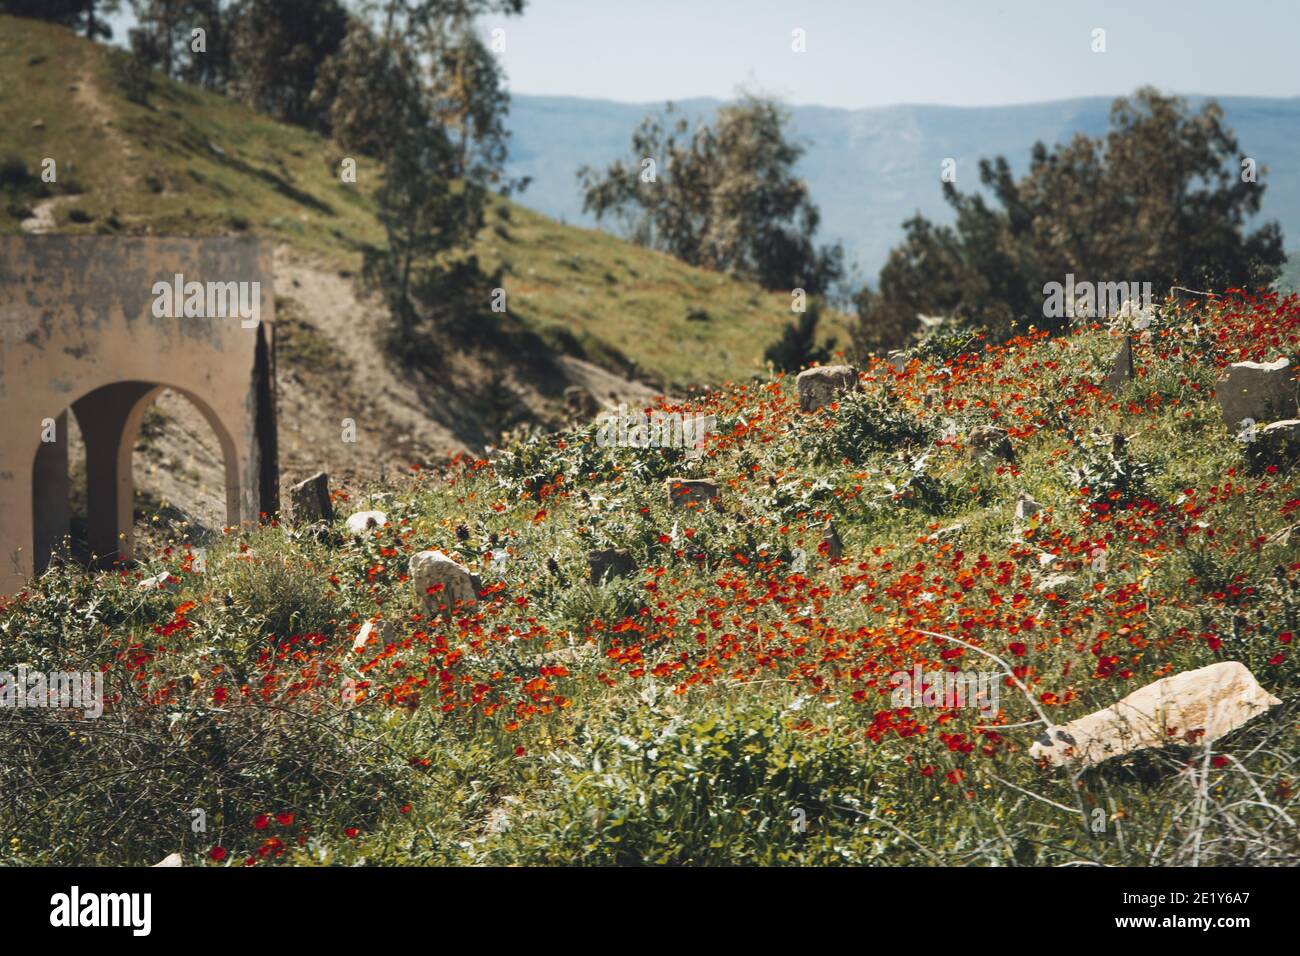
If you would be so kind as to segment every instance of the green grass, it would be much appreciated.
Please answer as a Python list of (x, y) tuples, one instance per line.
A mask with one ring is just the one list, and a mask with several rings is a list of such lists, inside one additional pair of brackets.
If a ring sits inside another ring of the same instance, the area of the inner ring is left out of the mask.
[[(0, 159), (10, 153), (35, 170), (46, 155), (58, 159), (60, 179), (74, 176), (86, 193), (56, 210), (58, 232), (181, 235), (253, 234), (288, 243), (335, 269), (359, 270), (362, 249), (383, 241), (371, 198), (380, 172), (376, 163), (358, 156), (356, 185), (340, 182), (341, 151), (318, 136), (257, 114), (221, 96), (154, 76), (148, 105), (129, 102), (115, 75), (112, 52), (50, 24), (0, 16), (0, 123), (7, 132)], [(552, 342), (558, 333), (572, 334), (594, 360), (624, 356), (661, 383), (722, 382), (762, 371), (762, 352), (791, 317), (789, 295), (700, 269), (596, 231), (562, 225), (520, 205), (496, 197), (474, 250), (487, 272), (503, 267), (510, 312)], [(93, 117), (69, 85), (90, 83), (111, 116)], [(829, 311), (822, 333), (847, 343), (846, 317)], [(0, 201), (0, 231), (16, 233), (21, 217)], [(690, 321), (687, 314), (704, 303), (708, 321)]]
[[(595, 424), (513, 445), (492, 465), (468, 460), (397, 486), (343, 488), (340, 511), (380, 506), (392, 524), (363, 537), (271, 527), (230, 533), (196, 572), (182, 544), (118, 574), (55, 568), (0, 614), (0, 642), (35, 669), (103, 668), (114, 708), (99, 722), (50, 711), (0, 712), (0, 829), (14, 835), (0, 862), (146, 863), (178, 850), (191, 861), (220, 863), (1104, 865), (1295, 864), (1299, 674), (1292, 637), (1300, 628), (1295, 461), (1255, 462), (1224, 428), (1210, 392), (1224, 360), (1264, 355), (1300, 330), (1300, 303), (1232, 307), (1210, 318), (1163, 314), (1135, 353), (1139, 376), (1114, 399), (1098, 391), (1116, 342), (1101, 329), (940, 362), (916, 362), (901, 376), (877, 362), (862, 377), (864, 396), (811, 416), (798, 413), (791, 378), (722, 389), (689, 410), (719, 417), (705, 458), (691, 461), (680, 448), (602, 447)], [(1109, 705), (1156, 678), (1223, 660), (1239, 660), (1285, 705), (1213, 745), (1181, 746), (1080, 774), (1040, 767), (1028, 756), (1042, 708), (1056, 725)], [(887, 678), (910, 667), (1001, 668), (927, 632), (956, 636), (1015, 664), (1027, 694), (1005, 683), (996, 717), (967, 709), (901, 711), (891, 700)], [(421, 618), (405, 569), (409, 554), (440, 548), (483, 577), (481, 601), (446, 620)], [(1015, 465), (971, 461), (960, 437), (988, 422), (1012, 428)], [(713, 478), (720, 485), (719, 508), (671, 509), (663, 481), (679, 475)], [(586, 552), (626, 547), (638, 565), (636, 576), (589, 585)], [(379, 616), (391, 629), (361, 655), (348, 654), (362, 621)], [(834, 519), (846, 550), (837, 562), (817, 551), (824, 519)], [(1046, 508), (1030, 522), (1013, 514), (1024, 491)], [(140, 592), (138, 579), (169, 571), (173, 590)], [(190, 830), (192, 807), (208, 810), (209, 830)]]

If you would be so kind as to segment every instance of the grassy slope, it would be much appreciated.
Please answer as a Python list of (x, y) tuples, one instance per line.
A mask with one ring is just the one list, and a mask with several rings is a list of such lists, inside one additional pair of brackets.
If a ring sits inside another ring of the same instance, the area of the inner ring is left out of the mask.
[[(190, 861), (448, 863), (1294, 864), (1300, 857), (1296, 827), (1300, 603), (1295, 462), (1259, 470), (1224, 427), (1211, 391), (1223, 364), (1300, 348), (1300, 300), (1192, 317), (1166, 313), (1134, 349), (1138, 377), (1113, 398), (1100, 389), (1116, 340), (1098, 329), (895, 371), (876, 361), (860, 380), (864, 395), (812, 416), (799, 413), (791, 379), (716, 390), (694, 408), (720, 422), (703, 459), (690, 463), (679, 449), (601, 448), (593, 425), (515, 447), (495, 464), (467, 462), (379, 501), (393, 525), (366, 536), (321, 540), (275, 527), (230, 536), (196, 573), (182, 549), (120, 576), (55, 571), (0, 616), (0, 641), (38, 670), (105, 664), (109, 692), (122, 694), (111, 721), (84, 722), (51, 711), (0, 712), (0, 788), (17, 802), (0, 804), (0, 862), (151, 862), (179, 849)], [(1056, 725), (1102, 708), (1155, 679), (1222, 660), (1242, 661), (1285, 705), (1234, 738), (1141, 765), (1074, 778), (1029, 759), (1040, 707)], [(997, 671), (984, 656), (930, 635), (953, 635), (1012, 663), (1030, 698), (1004, 684), (995, 724), (972, 708), (903, 708), (890, 698), (890, 675), (913, 667)], [(427, 547), (447, 550), (484, 577), (480, 603), (445, 620), (418, 616), (406, 556)], [(675, 473), (716, 479), (720, 508), (672, 510), (661, 480)], [(988, 422), (1010, 429), (1016, 464), (971, 461), (963, 435)], [(640, 571), (595, 588), (585, 581), (587, 548), (627, 547)], [(834, 561), (816, 551), (826, 515), (836, 520), (846, 551)], [(348, 652), (364, 619), (381, 617), (390, 628), (358, 655)], [(202, 793), (210, 830), (194, 835), (183, 812)], [(137, 580), (167, 569), (176, 590), (141, 593)], [(1045, 507), (1028, 521), (1014, 515), (1022, 491)], [(1130, 437), (1116, 458), (1110, 434)], [(354, 488), (347, 510), (368, 504)]]
[[(717, 414), (721, 431), (698, 463), (674, 449), (600, 448), (590, 427), (514, 448), (494, 466), (477, 462), (378, 500), (394, 526), (366, 537), (319, 540), (274, 527), (230, 535), (198, 574), (183, 551), (155, 554), (141, 570), (93, 576), (56, 569), (0, 615), (0, 645), (40, 670), (101, 667), (116, 705), (107, 721), (79, 721), (56, 711), (0, 711), (0, 862), (153, 862), (176, 849), (192, 862), (1294, 863), (1300, 859), (1294, 818), (1300, 755), (1294, 710), (1265, 719), (1255, 738), (1196, 751), (1196, 775), (1176, 756), (1142, 780), (1091, 774), (1080, 779), (1034, 766), (1026, 752), (1040, 728), (1028, 700), (1008, 686), (995, 737), (973, 710), (903, 712), (891, 704), (887, 678), (920, 663), (980, 670), (986, 660), (919, 631), (954, 634), (1013, 662), (1036, 702), (1058, 724), (1112, 703), (1155, 678), (1222, 660), (1241, 661), (1290, 708), (1300, 688), (1293, 632), (1300, 631), (1295, 465), (1254, 473), (1211, 398), (1225, 362), (1268, 359), (1300, 349), (1300, 305), (1238, 307), (1211, 318), (1162, 317), (1135, 351), (1139, 376), (1116, 400), (1098, 389), (1116, 342), (1099, 329), (1064, 339), (1021, 342), (978, 358), (913, 364), (902, 375), (876, 364), (861, 386), (884, 408), (849, 401), (818, 416), (801, 416), (789, 381), (754, 383), (707, 397), (700, 412)], [(450, 620), (421, 620), (405, 572), (408, 553), (440, 547), (482, 574), (487, 589), (474, 609)], [(300, 136), (295, 187), (342, 204), (321, 160), (323, 146), (311, 138), (255, 120), (232, 123), (224, 148), (256, 160), (259, 137)], [(259, 202), (232, 208), (260, 229), (293, 239), (302, 206), (262, 184)], [(661, 481), (667, 474), (714, 477), (721, 486), (719, 510), (670, 510)], [(1010, 428), (1015, 467), (971, 463), (961, 438), (980, 423)], [(586, 584), (586, 551), (627, 547), (640, 569), (634, 579)], [(816, 554), (822, 519), (833, 516), (846, 547), (839, 562)], [(347, 653), (365, 618), (382, 617), (392, 627), (359, 657)], [(93, 135), (51, 102), (42, 105), (50, 136)], [(204, 147), (186, 155), (208, 180), (233, 173)], [(208, 187), (159, 203), (179, 225)], [(302, 236), (342, 263), (354, 252), (317, 229)], [(80, 166), (94, 201), (116, 173)], [(138, 579), (167, 570), (174, 589), (140, 592)], [(1022, 523), (1014, 505), (1028, 491), (1046, 510)], [(209, 829), (195, 834), (187, 816), (200, 794)], [(1107, 452), (1110, 434), (1131, 436), (1118, 464)], [(639, 272), (653, 256), (613, 243)], [(919, 442), (908, 450), (893, 433), (906, 426)], [(36, 67), (76, 75), (57, 57)], [(792, 828), (793, 809), (806, 810), (807, 831)], [(344, 513), (368, 503), (356, 487)]]
[[(356, 187), (338, 181), (340, 153), (318, 136), (262, 117), (220, 96), (157, 78), (148, 108), (127, 101), (112, 78), (108, 51), (49, 24), (0, 16), (0, 128), (7, 130), (0, 156), (17, 155), (34, 171), (46, 155), (57, 159), (62, 183), (74, 178), (87, 193), (61, 202), (56, 212), (57, 231), (210, 235), (246, 231), (289, 243), (338, 269), (357, 269), (362, 247), (383, 240), (368, 193), (378, 173), (375, 163), (360, 159)], [(492, 213), (475, 250), (488, 270), (503, 264), (511, 312), (539, 331), (554, 326), (576, 334), (594, 356), (613, 348), (664, 382), (714, 382), (745, 376), (761, 367), (761, 354), (789, 318), (789, 297), (678, 262), (595, 231), (564, 226), (518, 205), (509, 204), (508, 221)], [(13, 209), (0, 207), (0, 231), (17, 232), (19, 220)], [(842, 316), (832, 316), (827, 332), (845, 340)], [(708, 322), (686, 320), (692, 305), (704, 306)], [(74, 209), (91, 215), (89, 223), (69, 221)]]

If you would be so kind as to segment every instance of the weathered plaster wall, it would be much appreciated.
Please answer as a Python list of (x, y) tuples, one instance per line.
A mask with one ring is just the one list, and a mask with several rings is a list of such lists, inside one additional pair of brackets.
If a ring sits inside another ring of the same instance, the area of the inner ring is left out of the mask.
[[(255, 521), (260, 511), (274, 511), (275, 468), (272, 324), (275, 299), (271, 258), (255, 239), (186, 239), (2, 235), (0, 239), (0, 594), (14, 592), (33, 571), (34, 534), (66, 523), (66, 446), (51, 448), (41, 440), (43, 419), (59, 420), (58, 443), (66, 442), (65, 412), (72, 407), (85, 438), (91, 548), (104, 555), (117, 538), (122, 555), (131, 556), (131, 453), (144, 412), (164, 386), (187, 395), (213, 425), (226, 459), (227, 523)], [(187, 282), (260, 282), (260, 325), (244, 329), (238, 316), (156, 318), (154, 285), (181, 273)], [(257, 383), (255, 369), (267, 380)]]

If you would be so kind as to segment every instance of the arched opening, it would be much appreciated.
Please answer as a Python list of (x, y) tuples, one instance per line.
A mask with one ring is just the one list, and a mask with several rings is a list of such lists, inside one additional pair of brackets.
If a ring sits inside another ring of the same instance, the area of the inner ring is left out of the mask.
[[(104, 564), (116, 559), (131, 560), (135, 554), (136, 486), (134, 466), (137, 444), (144, 440), (146, 447), (168, 429), (166, 408), (176, 413), (184, 405), (188, 425), (178, 446), (172, 443), (171, 454), (187, 447), (208, 458), (225, 486), (208, 509), (226, 523), (237, 524), (240, 519), (240, 471), (236, 447), (228, 429), (202, 399), (184, 388), (148, 382), (118, 382), (95, 389), (75, 401), (54, 418), (46, 420), (52, 440), (45, 434), (32, 464), (33, 563), (36, 573), (42, 572), (68, 539), (70, 557)], [(205, 420), (215, 443), (194, 442), (193, 423)], [(172, 463), (165, 450), (152, 467), (166, 470)], [(79, 508), (70, 507), (70, 499), (79, 505), (84, 500), (84, 525), (77, 521)], [(151, 413), (156, 400), (165, 395), (164, 411)], [(77, 492), (84, 473), (84, 499)], [(166, 500), (156, 498), (160, 508)]]

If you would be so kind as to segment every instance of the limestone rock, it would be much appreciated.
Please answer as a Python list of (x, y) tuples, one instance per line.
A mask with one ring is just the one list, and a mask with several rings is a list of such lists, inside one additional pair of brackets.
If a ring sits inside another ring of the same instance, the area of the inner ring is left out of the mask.
[[(450, 618), (458, 602), (464, 603), (476, 601), (480, 586), (478, 579), (466, 567), (439, 550), (426, 550), (413, 555), (409, 562), (409, 572), (414, 592), (423, 613), (430, 617), (438, 613)], [(431, 594), (429, 588), (435, 588)]]
[(293, 486), (290, 495), (293, 519), (296, 524), (308, 524), (318, 521), (332, 522), (333, 518), (333, 507), (330, 499), (327, 473), (320, 472)]
[(1256, 430), (1255, 439), (1263, 447), (1268, 449), (1274, 459), (1285, 461), (1300, 458), (1300, 420), (1288, 419), (1270, 423)]
[(1072, 575), (1061, 573), (1053, 573), (1046, 576), (1039, 581), (1037, 588), (1039, 593), (1059, 592), (1068, 587), (1073, 583), (1074, 579)]
[(715, 481), (704, 479), (671, 478), (666, 480), (665, 485), (670, 497), (670, 503), (675, 507), (682, 507), (692, 503), (703, 505), (716, 497), (719, 490)]
[(607, 578), (630, 576), (635, 570), (635, 563), (628, 549), (611, 549), (594, 550), (588, 551), (588, 558), (591, 584), (598, 584)]
[(1111, 369), (1103, 385), (1104, 390), (1111, 395), (1117, 395), (1124, 385), (1134, 378), (1134, 367), (1131, 337), (1126, 335), (1122, 344), (1112, 360)]
[(375, 651), (380, 650), (394, 639), (394, 628), (386, 621), (367, 620), (359, 630), (351, 649), (351, 653), (358, 654), (364, 652), (373, 641)]
[(375, 528), (387, 526), (388, 520), (386, 514), (381, 511), (361, 511), (349, 516), (346, 521), (347, 530), (354, 535), (361, 535)]
[(1029, 748), (1032, 759), (1042, 757), (1055, 767), (1077, 762), (1089, 767), (1110, 758), (1136, 751), (1175, 743), (1202, 744), (1219, 738), (1281, 702), (1259, 686), (1251, 672), (1238, 661), (1225, 661), (1160, 679), (1135, 691), (1112, 706), (1055, 728), (1051, 736), (1046, 735)]
[(837, 400), (840, 395), (855, 390), (859, 374), (854, 367), (844, 365), (814, 367), (800, 372), (796, 380), (801, 412), (812, 412)]
[(1014, 460), (1014, 454), (1007, 430), (994, 425), (980, 425), (971, 430), (968, 440), (971, 460), (979, 460), (989, 456), (997, 457), (1009, 462)]
[(1224, 422), (1230, 430), (1236, 431), (1246, 418), (1259, 423), (1295, 418), (1297, 410), (1296, 383), (1294, 379), (1295, 368), (1288, 358), (1280, 358), (1268, 363), (1240, 362), (1232, 364), (1216, 384), (1216, 397), (1222, 412)]

